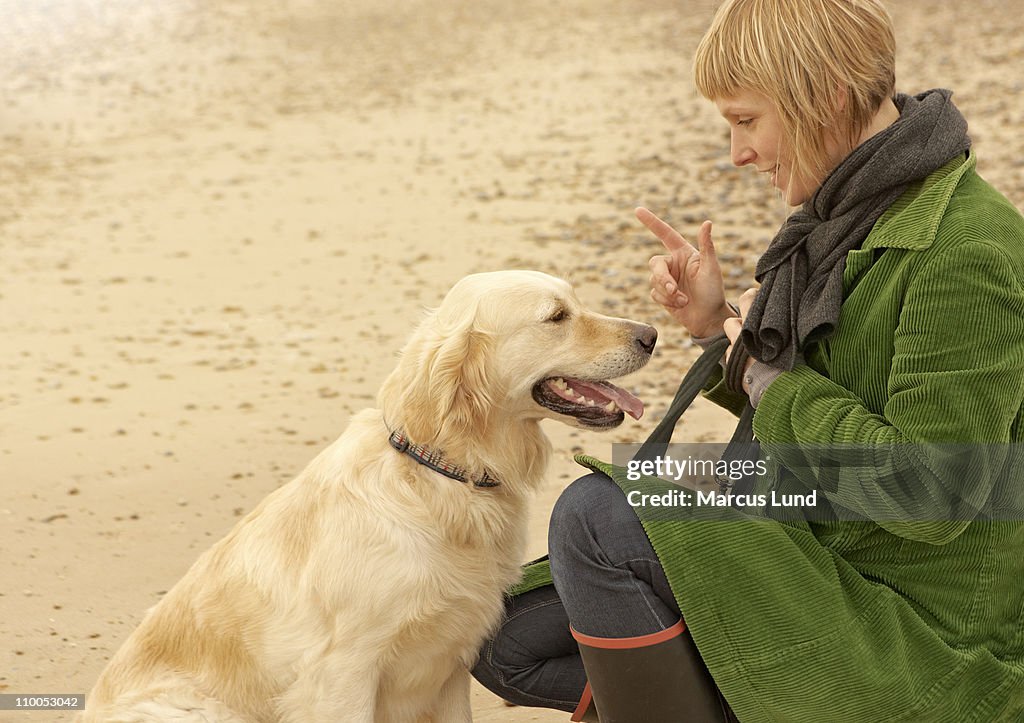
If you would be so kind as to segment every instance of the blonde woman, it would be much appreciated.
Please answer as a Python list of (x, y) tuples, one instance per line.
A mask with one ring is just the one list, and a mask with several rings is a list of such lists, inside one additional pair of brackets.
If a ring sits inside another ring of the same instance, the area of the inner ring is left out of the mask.
[(823, 506), (780, 520), (755, 509), (691, 510), (654, 519), (628, 504), (622, 475), (603, 463), (568, 488), (553, 510), (549, 541), (552, 587), (537, 569), (509, 599), (505, 624), (484, 647), (474, 674), (485, 685), (514, 703), (572, 710), (574, 720), (629, 721), (943, 722), (1024, 721), (1024, 474), (1017, 449), (1024, 435), (1024, 222), (1018, 210), (978, 175), (965, 121), (944, 89), (909, 96), (895, 92), (894, 33), (879, 0), (726, 0), (695, 54), (694, 80), (730, 126), (732, 162), (764, 172), (795, 211), (778, 232), (757, 265), (759, 288), (728, 305), (708, 222), (699, 229), (696, 248), (647, 210), (637, 214), (669, 250), (651, 260), (651, 295), (703, 345), (729, 337), (725, 369), (706, 388), (706, 396), (748, 419), (771, 469), (754, 482), (758, 494), (801, 493)]

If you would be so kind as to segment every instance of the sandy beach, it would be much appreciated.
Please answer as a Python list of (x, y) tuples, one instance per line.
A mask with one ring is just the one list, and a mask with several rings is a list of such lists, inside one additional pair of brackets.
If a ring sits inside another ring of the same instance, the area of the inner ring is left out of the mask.
[[(716, 4), (713, 0), (520, 0), (377, 0), (257, 2), (253, 0), (0, 0), (0, 409), (0, 693), (84, 693), (141, 617), (208, 546), (342, 432), (351, 414), (371, 404), (401, 345), (424, 311), (466, 272), (528, 267), (567, 277), (591, 308), (656, 324), (662, 333), (653, 361), (625, 383), (648, 404), (643, 419), (602, 435), (545, 422), (556, 449), (547, 484), (533, 505), (529, 557), (545, 553), (547, 515), (561, 488), (581, 473), (572, 453), (609, 457), (613, 442), (640, 441), (659, 419), (694, 353), (693, 344), (647, 296), (647, 259), (661, 247), (634, 219), (632, 208), (645, 204), (688, 235), (710, 217), (731, 295), (752, 285), (753, 264), (789, 210), (754, 172), (729, 163), (727, 126), (690, 82), (690, 58)], [(1024, 0), (889, 0), (898, 31), (898, 89), (909, 92), (948, 86), (970, 124), (980, 174), (1024, 208)], [(677, 430), (678, 441), (724, 441), (732, 430), (729, 414), (699, 400)], [(561, 721), (564, 713), (507, 707), (474, 683), (474, 714), (479, 721)], [(0, 721), (69, 720), (70, 715), (0, 711)]]

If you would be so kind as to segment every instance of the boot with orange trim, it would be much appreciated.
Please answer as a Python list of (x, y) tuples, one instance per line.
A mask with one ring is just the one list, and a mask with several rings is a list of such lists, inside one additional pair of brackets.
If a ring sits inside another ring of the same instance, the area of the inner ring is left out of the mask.
[(673, 626), (653, 634), (628, 638), (605, 638), (585, 635), (573, 629), (572, 634), (578, 643), (588, 680), (578, 707), (571, 717), (571, 721), (599, 721), (603, 723), (735, 723), (735, 718), (708, 672), (684, 623), (680, 621)]

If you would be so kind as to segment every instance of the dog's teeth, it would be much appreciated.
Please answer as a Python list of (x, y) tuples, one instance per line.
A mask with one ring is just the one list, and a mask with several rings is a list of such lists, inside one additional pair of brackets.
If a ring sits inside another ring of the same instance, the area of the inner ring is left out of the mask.
[(609, 403), (603, 407), (607, 412), (614, 412), (618, 410), (617, 404), (613, 401), (609, 401)]
[(585, 401), (587, 406), (594, 406), (597, 404), (592, 400), (590, 399), (586, 399)]
[(553, 380), (553, 385), (558, 388), (563, 390), (567, 388), (567, 383), (561, 378), (557, 378)]

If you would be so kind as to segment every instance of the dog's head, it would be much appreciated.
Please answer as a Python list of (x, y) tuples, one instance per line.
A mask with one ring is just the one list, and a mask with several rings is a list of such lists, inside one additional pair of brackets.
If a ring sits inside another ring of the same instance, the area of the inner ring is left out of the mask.
[(514, 421), (548, 417), (585, 428), (606, 429), (620, 425), (626, 413), (638, 419), (644, 408), (639, 399), (607, 381), (643, 367), (650, 358), (658, 333), (649, 325), (593, 313), (582, 305), (567, 282), (536, 271), (501, 271), (467, 276), (455, 285), (439, 306), (420, 325), (402, 351), (399, 366), (384, 383), (378, 400), (389, 425), (405, 430), (410, 439), (425, 444), (458, 436), (475, 435), (491, 428), (497, 414)]

